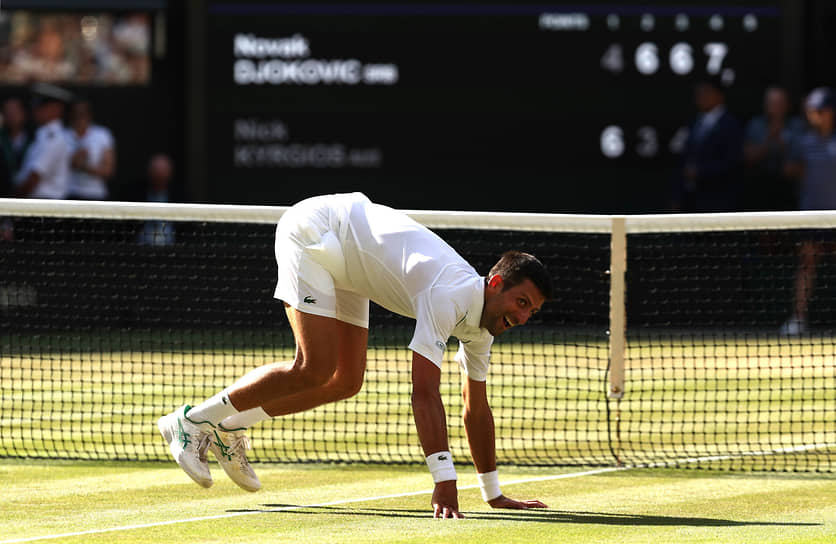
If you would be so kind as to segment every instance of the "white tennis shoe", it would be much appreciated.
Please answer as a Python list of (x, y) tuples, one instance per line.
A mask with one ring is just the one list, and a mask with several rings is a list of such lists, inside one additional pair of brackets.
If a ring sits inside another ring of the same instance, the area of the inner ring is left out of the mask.
[(258, 491), (261, 487), (260, 482), (246, 456), (246, 450), (251, 448), (250, 442), (243, 430), (226, 431), (222, 430), (214, 430), (209, 445), (209, 449), (215, 456), (223, 469), (230, 479), (243, 489), (252, 492)]
[(211, 433), (192, 422), (185, 416), (191, 407), (185, 404), (184, 406), (167, 415), (160, 417), (157, 424), (162, 435), (169, 445), (170, 452), (179, 466), (197, 483), (203, 487), (207, 488), (212, 486), (213, 482), (208, 464), (207, 451), (212, 438)]

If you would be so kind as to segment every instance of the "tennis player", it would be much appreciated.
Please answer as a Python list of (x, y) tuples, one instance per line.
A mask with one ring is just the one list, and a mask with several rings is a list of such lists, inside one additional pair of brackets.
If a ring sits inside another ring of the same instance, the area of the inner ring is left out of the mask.
[(158, 426), (177, 462), (191, 478), (204, 487), (213, 485), (206, 452), (211, 450), (229, 477), (245, 490), (257, 491), (261, 484), (245, 456), (249, 445), (244, 429), (269, 418), (299, 412), (353, 396), (360, 390), (365, 372), (370, 300), (393, 312), (416, 320), (415, 331), (408, 348), (412, 351), (412, 404), (417, 431), (435, 486), (432, 498), (434, 517), (459, 518), (455, 468), (449, 449), (444, 407), (439, 391), (442, 362), (450, 336), (460, 340), (456, 359), (466, 377), (463, 388), (465, 429), (484, 500), (496, 508), (545, 508), (539, 500), (514, 500), (502, 494), (497, 476), (494, 423), (485, 388), (493, 337), (524, 323), (552, 296), (552, 282), (543, 264), (531, 254), (507, 251), (484, 278), (439, 236), (399, 211), (372, 202), (360, 193), (317, 196), (293, 205), (278, 222), (275, 245), (279, 273), (275, 297), (283, 301), (297, 344), (295, 360), (257, 367), (216, 395), (193, 407), (186, 405), (159, 419)]

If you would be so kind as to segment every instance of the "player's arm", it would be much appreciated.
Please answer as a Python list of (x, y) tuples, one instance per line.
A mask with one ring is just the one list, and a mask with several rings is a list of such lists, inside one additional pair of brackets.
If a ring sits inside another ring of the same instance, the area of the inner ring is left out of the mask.
[(433, 475), (435, 486), (432, 498), (434, 517), (453, 518), (462, 518), (458, 506), (456, 476), (449, 450), (445, 411), (439, 390), (441, 369), (419, 353), (413, 351), (412, 366), (412, 379), (413, 383), (412, 400), (413, 413), (417, 431), (428, 464)]
[(501, 492), (499, 487), (496, 463), (495, 436), (495, 427), (492, 412), (488, 402), (486, 382), (473, 380), (467, 377), (463, 386), (464, 412), (464, 423), (473, 461), (479, 475), (479, 481), (483, 499), (494, 508), (524, 509), (531, 508), (547, 508), (545, 504), (537, 500), (528, 500), (518, 501), (504, 496)]

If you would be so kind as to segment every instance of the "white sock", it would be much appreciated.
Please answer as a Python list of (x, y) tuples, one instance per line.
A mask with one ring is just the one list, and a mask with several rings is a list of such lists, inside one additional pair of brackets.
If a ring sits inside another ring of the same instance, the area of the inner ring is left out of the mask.
[(253, 425), (260, 422), (272, 418), (260, 407), (256, 407), (251, 409), (243, 411), (228, 417), (221, 422), (220, 425), (224, 430), (238, 430), (248, 428)]
[(205, 423), (209, 423), (214, 426), (226, 418), (235, 414), (239, 413), (230, 401), (227, 389), (224, 390), (189, 410), (186, 415), (189, 420), (196, 424)]

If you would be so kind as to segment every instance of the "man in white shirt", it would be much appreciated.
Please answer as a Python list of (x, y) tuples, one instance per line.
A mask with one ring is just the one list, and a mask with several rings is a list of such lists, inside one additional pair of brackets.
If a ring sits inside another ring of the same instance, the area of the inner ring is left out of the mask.
[(40, 83), (33, 86), (32, 102), (35, 120), (38, 126), (33, 142), (27, 150), (20, 169), (14, 181), (14, 196), (21, 197), (52, 199), (65, 199), (68, 193), (69, 167), (70, 154), (69, 147), (65, 138), (62, 120), (65, 105), (73, 98), (70, 92), (54, 85)]
[(317, 196), (296, 204), (281, 217), (276, 234), (278, 277), (275, 297), (283, 301), (297, 344), (296, 360), (265, 365), (248, 373), (231, 386), (193, 408), (187, 405), (159, 419), (158, 426), (179, 465), (201, 486), (212, 486), (205, 450), (213, 451), (227, 474), (241, 487), (254, 492), (261, 486), (244, 454), (248, 443), (243, 432), (250, 425), (273, 417), (294, 413), (353, 396), (360, 390), (365, 372), (370, 300), (393, 312), (416, 320), (415, 333), (408, 347), (412, 352), (412, 401), (415, 424), (435, 485), (432, 501), (435, 517), (459, 517), (455, 470), (449, 450), (444, 409), (439, 391), (441, 366), (448, 338), (454, 335), (460, 342), (456, 358), (466, 376), (463, 387), (465, 428), (485, 501), (495, 508), (546, 507), (540, 501), (518, 501), (502, 496), (497, 478), (493, 417), (487, 400), (486, 383), (492, 337), (525, 322), (552, 296), (552, 282), (544, 266), (532, 255), (514, 251), (505, 253), (486, 278), (481, 276), (455, 250), (434, 233), (397, 210), (373, 203), (360, 193)]
[(70, 126), (66, 132), (71, 154), (71, 164), (69, 188), (69, 197), (74, 199), (93, 200), (105, 200), (109, 197), (108, 182), (114, 173), (116, 160), (114, 140), (111, 131), (106, 127), (93, 123), (92, 107), (87, 100), (77, 100), (70, 108)]

